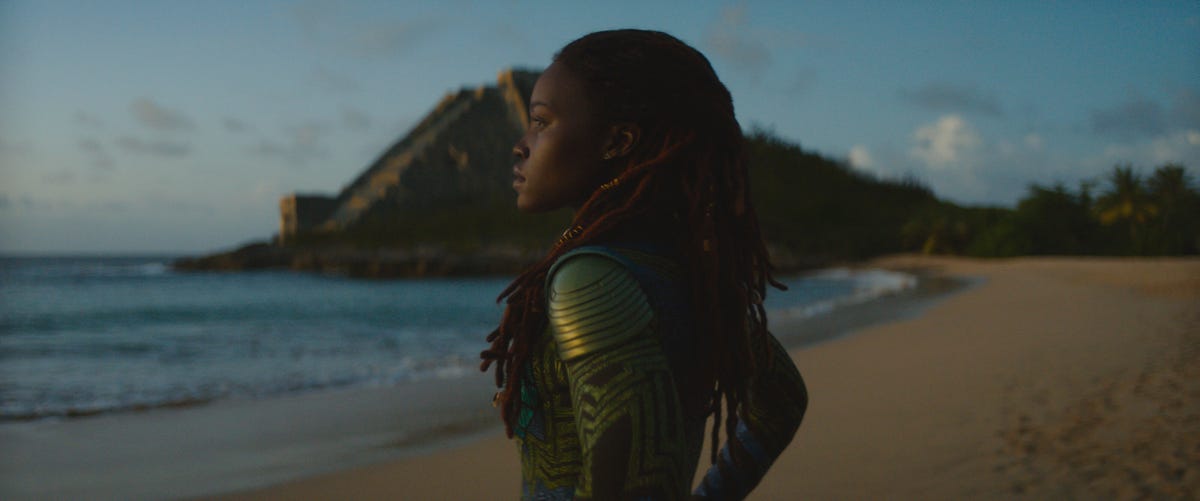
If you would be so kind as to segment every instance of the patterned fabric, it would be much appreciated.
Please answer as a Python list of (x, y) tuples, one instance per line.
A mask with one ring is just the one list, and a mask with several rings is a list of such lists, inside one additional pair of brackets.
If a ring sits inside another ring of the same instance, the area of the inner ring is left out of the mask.
[(808, 397), (802, 378), (787, 353), (774, 337), (769, 337), (767, 348), (771, 358), (766, 368), (750, 381), (748, 398), (738, 420), (733, 437), (728, 437), (719, 453), (717, 462), (708, 469), (703, 480), (693, 494), (702, 499), (743, 499), (757, 485), (773, 462), (790, 442), (799, 426), (807, 407)]
[[(676, 262), (644, 249), (585, 247), (564, 255), (549, 272), (547, 295), (554, 296), (555, 277), (564, 273), (579, 277), (575, 264), (593, 271), (595, 280), (572, 281), (571, 292), (596, 298), (617, 297), (624, 301), (563, 301), (548, 297), (551, 325), (533, 346), (534, 351), (525, 368), (516, 430), (522, 461), (522, 499), (688, 499), (701, 448), (707, 414), (705, 389), (682, 383), (692, 377), (694, 347), (686, 336), (691, 329), (687, 291)], [(718, 463), (695, 494), (713, 499), (737, 499), (728, 493), (748, 493), (793, 435), (800, 418), (792, 409), (775, 416), (781, 399), (803, 396), (803, 384), (785, 351), (778, 350), (787, 363), (772, 363), (773, 373), (756, 379), (739, 432), (727, 442)], [(612, 325), (638, 325), (635, 334), (613, 329), (621, 343), (603, 343), (604, 336), (592, 339), (598, 348), (561, 354), (558, 339), (581, 339)], [(578, 326), (609, 318), (583, 330), (555, 329), (555, 308), (561, 316), (557, 326)], [(636, 313), (648, 305), (653, 314), (648, 322), (639, 322)], [(636, 282), (641, 294), (620, 288)], [(766, 381), (782, 374), (783, 381)], [(581, 288), (578, 284), (596, 282)]]

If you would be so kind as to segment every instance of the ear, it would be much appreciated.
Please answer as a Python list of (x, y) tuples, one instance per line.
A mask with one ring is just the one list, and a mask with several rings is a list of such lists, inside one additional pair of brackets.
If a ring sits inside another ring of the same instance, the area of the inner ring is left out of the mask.
[(606, 139), (602, 157), (606, 160), (618, 158), (628, 155), (638, 143), (641, 131), (639, 126), (633, 123), (623, 122), (609, 126), (607, 141)]

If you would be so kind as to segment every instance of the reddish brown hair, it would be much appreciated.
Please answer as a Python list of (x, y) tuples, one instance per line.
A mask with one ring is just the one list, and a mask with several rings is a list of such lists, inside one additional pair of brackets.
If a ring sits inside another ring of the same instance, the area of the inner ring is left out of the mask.
[(727, 433), (731, 434), (736, 410), (744, 399), (747, 382), (758, 360), (766, 359), (751, 349), (753, 337), (766, 334), (767, 320), (762, 304), (767, 283), (783, 288), (771, 278), (771, 267), (750, 197), (742, 131), (736, 119), (731, 96), (702, 53), (666, 33), (640, 30), (618, 30), (592, 33), (566, 45), (553, 59), (584, 81), (593, 110), (604, 123), (636, 123), (642, 132), (636, 145), (621, 161), (628, 161), (616, 179), (598, 188), (576, 213), (572, 226), (542, 260), (525, 271), (499, 296), (508, 303), (500, 326), (487, 337), (492, 346), (481, 354), (483, 371), (496, 363), (497, 402), (511, 437), (519, 399), (520, 371), (528, 359), (531, 346), (546, 328), (544, 283), (550, 266), (569, 249), (612, 239), (615, 233), (652, 221), (662, 226), (651, 231), (668, 235), (682, 255), (691, 291), (695, 345), (706, 348), (699, 361), (703, 383), (713, 390), (709, 406), (715, 417), (712, 440), (717, 443), (723, 400), (725, 404)]

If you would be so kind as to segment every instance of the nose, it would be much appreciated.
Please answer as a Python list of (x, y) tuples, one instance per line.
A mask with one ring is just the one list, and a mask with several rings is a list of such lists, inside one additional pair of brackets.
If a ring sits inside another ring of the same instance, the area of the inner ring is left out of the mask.
[(515, 158), (522, 160), (527, 159), (529, 155), (529, 151), (528, 147), (525, 143), (524, 138), (521, 138), (513, 147), (512, 152)]

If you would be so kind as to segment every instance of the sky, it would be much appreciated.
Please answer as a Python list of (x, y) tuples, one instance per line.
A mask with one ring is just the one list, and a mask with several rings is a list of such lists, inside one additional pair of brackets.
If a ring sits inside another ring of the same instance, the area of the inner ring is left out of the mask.
[(1017, 1), (941, 2), (767, 1), (722, 2), (416, 1), (34, 1), (0, 0), (0, 254), (204, 253), (268, 238), (278, 230), (278, 199), (291, 192), (336, 193), (405, 133), (449, 91), (490, 84), (504, 67), (544, 68), (559, 47), (592, 30), (631, 27), (668, 31), (706, 54), (733, 95), (739, 120), (884, 179), (917, 178), (945, 199), (966, 205), (1014, 205), (1031, 183), (1076, 186), (1083, 180), (1099, 180), (1117, 164), (1130, 164), (1144, 174), (1167, 162), (1183, 163), (1196, 183), (1200, 169), (1200, 2)]

